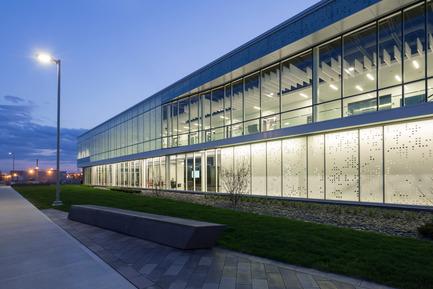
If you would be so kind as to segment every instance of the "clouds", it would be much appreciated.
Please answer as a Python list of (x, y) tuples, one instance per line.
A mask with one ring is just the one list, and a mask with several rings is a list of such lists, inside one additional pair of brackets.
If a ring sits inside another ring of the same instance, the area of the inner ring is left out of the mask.
[[(0, 126), (0, 170), (5, 171), (10, 170), (10, 157), (7, 152), (15, 152), (16, 163), (19, 160), (22, 167), (16, 166), (17, 170), (25, 170), (34, 166), (36, 158), (50, 167), (55, 167), (57, 142), (57, 127), (51, 126), (36, 124), (32, 116), (33, 107), (30, 102), (15, 96), (4, 96), (3, 99), (14, 104), (6, 104), (0, 105), (0, 118), (3, 122)], [(76, 164), (76, 137), (82, 134), (87, 130), (81, 129), (73, 129), (61, 128), (61, 139), (60, 143), (61, 151), (60, 155), (61, 165), (61, 170), (75, 170)]]
[(23, 99), (19, 97), (7, 95), (4, 97), (5, 99), (6, 100), (13, 103), (17, 103), (24, 102), (24, 99)]

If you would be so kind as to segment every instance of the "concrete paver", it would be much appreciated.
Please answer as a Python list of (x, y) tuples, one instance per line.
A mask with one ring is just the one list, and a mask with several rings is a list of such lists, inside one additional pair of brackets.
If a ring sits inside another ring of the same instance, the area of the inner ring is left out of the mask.
[[(67, 213), (51, 209), (42, 211), (77, 239), (84, 238), (94, 243), (95, 247), (102, 248), (104, 254), (103, 258), (115, 268), (122, 264), (130, 269), (127, 274), (123, 266), (121, 271), (127, 279), (133, 270), (139, 275), (131, 274), (137, 278), (141, 276), (146, 281), (141, 283), (130, 281), (140, 288), (218, 288), (225, 289), (232, 288), (236, 289), (251, 288), (263, 289), (268, 288), (294, 288), (298, 289), (317, 288), (323, 289), (327, 288), (338, 289), (361, 288), (389, 288), (382, 286), (351, 278), (287, 264), (218, 248), (191, 250), (181, 250), (138, 239), (118, 233), (95, 227), (75, 222), (67, 219)], [(116, 256), (115, 261), (110, 261), (109, 254)]]
[[(174, 289), (197, 288), (245, 289), (250, 288), (264, 289), (291, 288), (301, 289), (314, 288), (328, 289), (371, 288), (390, 288), (364, 281), (265, 259), (219, 248), (188, 250), (181, 250), (154, 243), (100, 228), (69, 220), (65, 212), (50, 209), (41, 211), (52, 220), (52, 222), (11, 188), (4, 189), (0, 186), (0, 249), (0, 269), (0, 288), (141, 288)], [(30, 237), (28, 242), (22, 240)], [(45, 255), (52, 256), (46, 259)]]

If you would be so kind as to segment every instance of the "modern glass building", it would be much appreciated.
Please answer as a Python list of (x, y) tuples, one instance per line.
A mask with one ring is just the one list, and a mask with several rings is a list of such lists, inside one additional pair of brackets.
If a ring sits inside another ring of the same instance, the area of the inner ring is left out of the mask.
[(325, 0), (263, 34), (82, 135), (78, 139), (78, 166), (83, 168), (85, 184), (122, 187), (157, 188), (172, 190), (224, 193), (221, 185), (220, 170), (246, 164), (250, 169), (250, 194), (258, 196), (419, 206), (433, 206), (433, 1), (389, 0)]

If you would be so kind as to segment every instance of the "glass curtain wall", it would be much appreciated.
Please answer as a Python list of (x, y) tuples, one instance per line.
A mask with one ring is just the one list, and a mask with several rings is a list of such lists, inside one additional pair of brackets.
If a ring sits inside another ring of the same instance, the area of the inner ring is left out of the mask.
[(184, 146), (311, 123), (413, 105), (433, 100), (433, 72), (433, 1), (420, 2), (323, 43), (307, 49), (253, 73), (212, 89), (158, 106), (155, 98), (136, 106), (92, 130), (78, 139), (78, 159), (92, 162), (165, 148)]

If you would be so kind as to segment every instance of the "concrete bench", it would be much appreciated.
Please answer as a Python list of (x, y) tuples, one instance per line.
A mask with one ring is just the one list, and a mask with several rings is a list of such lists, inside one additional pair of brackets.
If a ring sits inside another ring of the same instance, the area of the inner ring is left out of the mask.
[(73, 205), (70, 209), (68, 217), (69, 219), (104, 228), (173, 247), (181, 249), (191, 249), (208, 248), (214, 246), (224, 230), (225, 225), (159, 215), (92, 205)]

